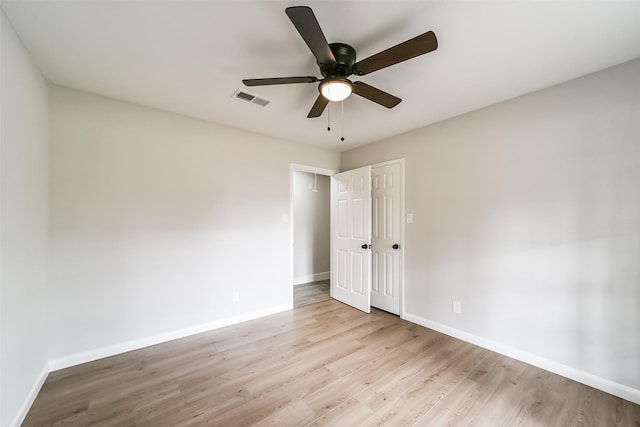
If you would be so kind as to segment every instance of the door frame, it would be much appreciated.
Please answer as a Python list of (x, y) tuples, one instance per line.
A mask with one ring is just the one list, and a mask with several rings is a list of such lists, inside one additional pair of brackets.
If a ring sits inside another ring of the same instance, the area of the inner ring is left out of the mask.
[(406, 216), (405, 215), (405, 178), (404, 174), (405, 168), (405, 158), (399, 158), (370, 165), (372, 169), (395, 164), (400, 164), (400, 196), (401, 200), (400, 207), (400, 242), (399, 263), (400, 267), (399, 282), (399, 317), (403, 319), (405, 314), (404, 309), (404, 273), (405, 233)]
[[(331, 177), (340, 171), (336, 170), (292, 163), (290, 163), (290, 196), (289, 221), (289, 308), (293, 309), (293, 275), (294, 263), (293, 232), (293, 179), (295, 171), (304, 172), (315, 173)], [(405, 204), (405, 158), (399, 158), (369, 165), (373, 168), (399, 163), (401, 168), (401, 218), (400, 241), (401, 248), (400, 255), (400, 265), (401, 269), (400, 274), (399, 294), (400, 300), (399, 317), (404, 319), (405, 314), (404, 287), (405, 267), (404, 263), (405, 243), (405, 227), (406, 223)], [(330, 211), (330, 221), (334, 221), (334, 213)], [(333, 252), (333, 242), (332, 240), (330, 245), (331, 255)], [(330, 272), (333, 268), (332, 261), (333, 257), (331, 256)]]
[[(292, 163), (290, 165), (290, 189), (289, 224), (289, 306), (291, 310), (293, 308), (294, 282), (294, 220), (294, 172), (304, 172), (317, 174), (331, 177), (340, 171), (330, 169)], [(333, 221), (333, 212), (330, 212), (330, 221)], [(332, 270), (332, 266), (330, 263), (330, 271)], [(331, 242), (330, 251), (332, 250), (332, 244)]]

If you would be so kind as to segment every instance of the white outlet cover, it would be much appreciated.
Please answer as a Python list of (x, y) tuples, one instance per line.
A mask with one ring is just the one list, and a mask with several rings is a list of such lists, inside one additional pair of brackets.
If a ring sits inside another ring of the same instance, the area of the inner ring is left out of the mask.
[(453, 300), (452, 303), (452, 311), (457, 314), (461, 314), (461, 302), (456, 300)]
[(408, 224), (414, 223), (413, 222), (413, 215), (412, 213), (408, 213), (406, 217), (406, 220)]
[(288, 215), (286, 214), (282, 214), (282, 223), (284, 224), (288, 223)]

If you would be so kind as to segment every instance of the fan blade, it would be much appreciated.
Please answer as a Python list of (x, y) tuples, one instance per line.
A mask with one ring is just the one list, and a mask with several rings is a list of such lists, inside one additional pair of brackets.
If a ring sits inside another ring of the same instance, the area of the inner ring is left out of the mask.
[(289, 7), (284, 10), (312, 52), (319, 64), (328, 64), (336, 62), (335, 58), (315, 16), (311, 8), (304, 6), (298, 6), (294, 7)]
[(307, 118), (313, 118), (320, 117), (322, 114), (327, 105), (328, 105), (329, 101), (321, 95), (318, 95), (318, 97), (315, 102), (308, 115)]
[(272, 78), (250, 79), (246, 79), (242, 82), (247, 86), (253, 86), (276, 85), (283, 84), (306, 83), (312, 83), (321, 81), (315, 77), (311, 76), (299, 77), (284, 77)]
[(388, 93), (367, 84), (363, 82), (357, 81), (353, 83), (353, 93), (370, 100), (376, 103), (388, 108), (392, 108), (399, 104), (402, 100)]
[(435, 34), (430, 31), (406, 41), (360, 61), (353, 65), (353, 73), (357, 75), (364, 75), (390, 66), (427, 53), (437, 49), (438, 43)]

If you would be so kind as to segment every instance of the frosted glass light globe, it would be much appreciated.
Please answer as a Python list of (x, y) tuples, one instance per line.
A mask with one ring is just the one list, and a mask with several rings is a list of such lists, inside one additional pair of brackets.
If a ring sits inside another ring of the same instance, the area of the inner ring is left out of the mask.
[(352, 92), (352, 87), (347, 81), (337, 80), (325, 82), (321, 86), (321, 92), (324, 97), (330, 101), (337, 102), (341, 101), (347, 98)]

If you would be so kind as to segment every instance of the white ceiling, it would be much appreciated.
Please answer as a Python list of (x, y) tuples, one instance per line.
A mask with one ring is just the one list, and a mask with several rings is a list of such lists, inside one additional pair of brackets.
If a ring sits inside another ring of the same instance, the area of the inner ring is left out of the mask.
[[(2, 1), (2, 7), (45, 77), (53, 83), (281, 138), (340, 151), (373, 142), (640, 57), (640, 2), (522, 1), (485, 2), (429, 1), (197, 1), (88, 1)], [(361, 80), (404, 99), (392, 111), (354, 95), (344, 102), (344, 142), (340, 142), (340, 104), (331, 107), (332, 131), (327, 133), (327, 110), (320, 119), (305, 118), (317, 95), (317, 84), (305, 84), (244, 88), (242, 78), (320, 75), (312, 55), (283, 10), (292, 5), (311, 5), (328, 41), (352, 44), (361, 59), (431, 29), (439, 39), (439, 50), (354, 80)], [(271, 101), (265, 108), (232, 98), (238, 88)]]

